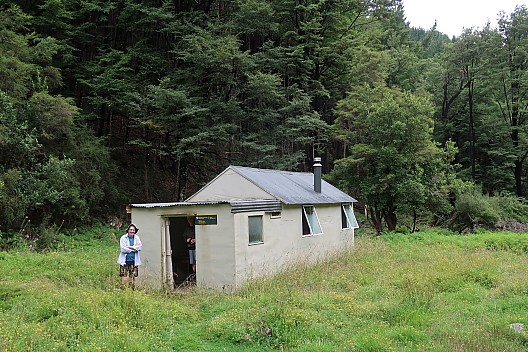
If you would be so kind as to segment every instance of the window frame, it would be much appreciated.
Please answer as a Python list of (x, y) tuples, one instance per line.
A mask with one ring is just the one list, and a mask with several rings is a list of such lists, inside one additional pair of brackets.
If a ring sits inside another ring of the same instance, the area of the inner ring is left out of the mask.
[[(248, 245), (250, 246), (255, 245), (262, 244), (264, 243), (263, 228), (263, 220), (264, 216), (262, 215), (248, 215), (247, 219), (248, 223)], [(260, 234), (258, 240), (251, 240), (252, 238), (251, 234), (252, 228), (252, 227), (249, 220), (253, 218), (257, 218), (260, 219), (259, 230), (260, 228)]]
[[(324, 233), (316, 210), (315, 206), (311, 205), (302, 205), (302, 236), (305, 237), (318, 235), (322, 235)], [(314, 232), (313, 225), (317, 225), (319, 232)], [(309, 233), (305, 232), (305, 223), (309, 229)], [(306, 209), (312, 209), (309, 216)], [(314, 223), (312, 222), (317, 221)]]
[[(349, 229), (354, 229), (359, 228), (359, 226), (356, 218), (354, 212), (352, 203), (342, 203), (341, 206), (341, 226), (342, 230)], [(346, 220), (346, 227), (343, 226), (345, 222)], [(352, 219), (349, 218), (352, 217)]]
[(278, 219), (282, 217), (282, 212), (280, 211), (273, 211), (271, 212), (270, 213), (270, 219)]

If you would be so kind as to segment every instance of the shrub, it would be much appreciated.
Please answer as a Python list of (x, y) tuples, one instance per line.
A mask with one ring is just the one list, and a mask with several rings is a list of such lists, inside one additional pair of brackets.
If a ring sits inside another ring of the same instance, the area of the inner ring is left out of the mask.
[(500, 229), (525, 231), (528, 227), (528, 204), (522, 199), (511, 195), (503, 194), (493, 196), (483, 195), (478, 187), (472, 187), (458, 196), (455, 203), (455, 210), (449, 223), (450, 228), (459, 232), (467, 230), (473, 231), (478, 227), (482, 227), (492, 229), (498, 228)]
[(482, 195), (477, 188), (472, 188), (466, 192), (459, 195), (456, 200), (454, 213), (449, 225), (453, 229), (462, 232), (469, 229), (473, 231), (477, 226), (492, 227), (498, 222), (500, 218), (498, 213), (490, 199), (490, 197), (486, 195)]

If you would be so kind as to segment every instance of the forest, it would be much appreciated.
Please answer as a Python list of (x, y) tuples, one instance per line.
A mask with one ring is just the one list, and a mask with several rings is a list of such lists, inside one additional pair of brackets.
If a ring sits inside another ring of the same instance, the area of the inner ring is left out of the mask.
[(324, 178), (359, 200), (355, 207), (378, 232), (403, 228), (413, 232), (421, 223), (463, 231), (480, 227), (526, 230), (528, 222), (528, 7), (519, 5), (512, 13), (498, 13), (498, 26), (468, 29), (452, 38), (432, 28), (411, 28), (406, 20), (402, 0), (3, 0), (0, 5), (0, 233), (4, 246), (27, 226), (52, 233), (124, 215), (127, 203), (183, 201), (229, 165), (236, 165), (310, 172), (314, 157), (322, 157)]

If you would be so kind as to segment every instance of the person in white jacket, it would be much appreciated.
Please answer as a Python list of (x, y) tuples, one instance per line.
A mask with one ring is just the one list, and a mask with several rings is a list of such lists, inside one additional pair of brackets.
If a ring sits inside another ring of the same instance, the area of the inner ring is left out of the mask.
[(142, 249), (142, 243), (137, 233), (139, 230), (134, 224), (130, 224), (127, 229), (125, 234), (120, 239), (120, 253), (117, 262), (120, 266), (120, 276), (122, 280), (121, 284), (123, 288), (128, 284), (133, 289), (135, 285), (135, 279), (138, 275), (138, 266), (141, 265), (141, 261), (139, 253)]

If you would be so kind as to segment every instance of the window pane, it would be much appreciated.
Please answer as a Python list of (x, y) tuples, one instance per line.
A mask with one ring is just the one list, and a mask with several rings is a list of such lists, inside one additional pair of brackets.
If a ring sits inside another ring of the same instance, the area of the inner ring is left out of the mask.
[(323, 232), (322, 231), (317, 214), (315, 208), (312, 207), (312, 212), (310, 216), (309, 215), (309, 219), (313, 234), (320, 234)]
[(354, 214), (352, 205), (348, 204), (343, 204), (342, 208), (346, 216), (347, 224), (348, 226), (345, 228), (359, 228), (356, 218)]
[(342, 205), (341, 210), (341, 221), (342, 229), (345, 229), (350, 227), (349, 224), (347, 217), (347, 216), (344, 209), (345, 209), (345, 205)]
[(308, 221), (306, 214), (305, 208), (303, 206), (302, 215), (302, 235), (304, 236), (309, 235), (312, 233)]
[(249, 243), (258, 243), (263, 242), (262, 229), (262, 216), (249, 216), (248, 219), (249, 239)]
[[(303, 214), (303, 235), (307, 234), (305, 230), (305, 220), (310, 230), (310, 234), (320, 234), (322, 233), (322, 229), (315, 209), (313, 206), (304, 206), (303, 209), (304, 210)], [(304, 218), (305, 214), (306, 218)]]

